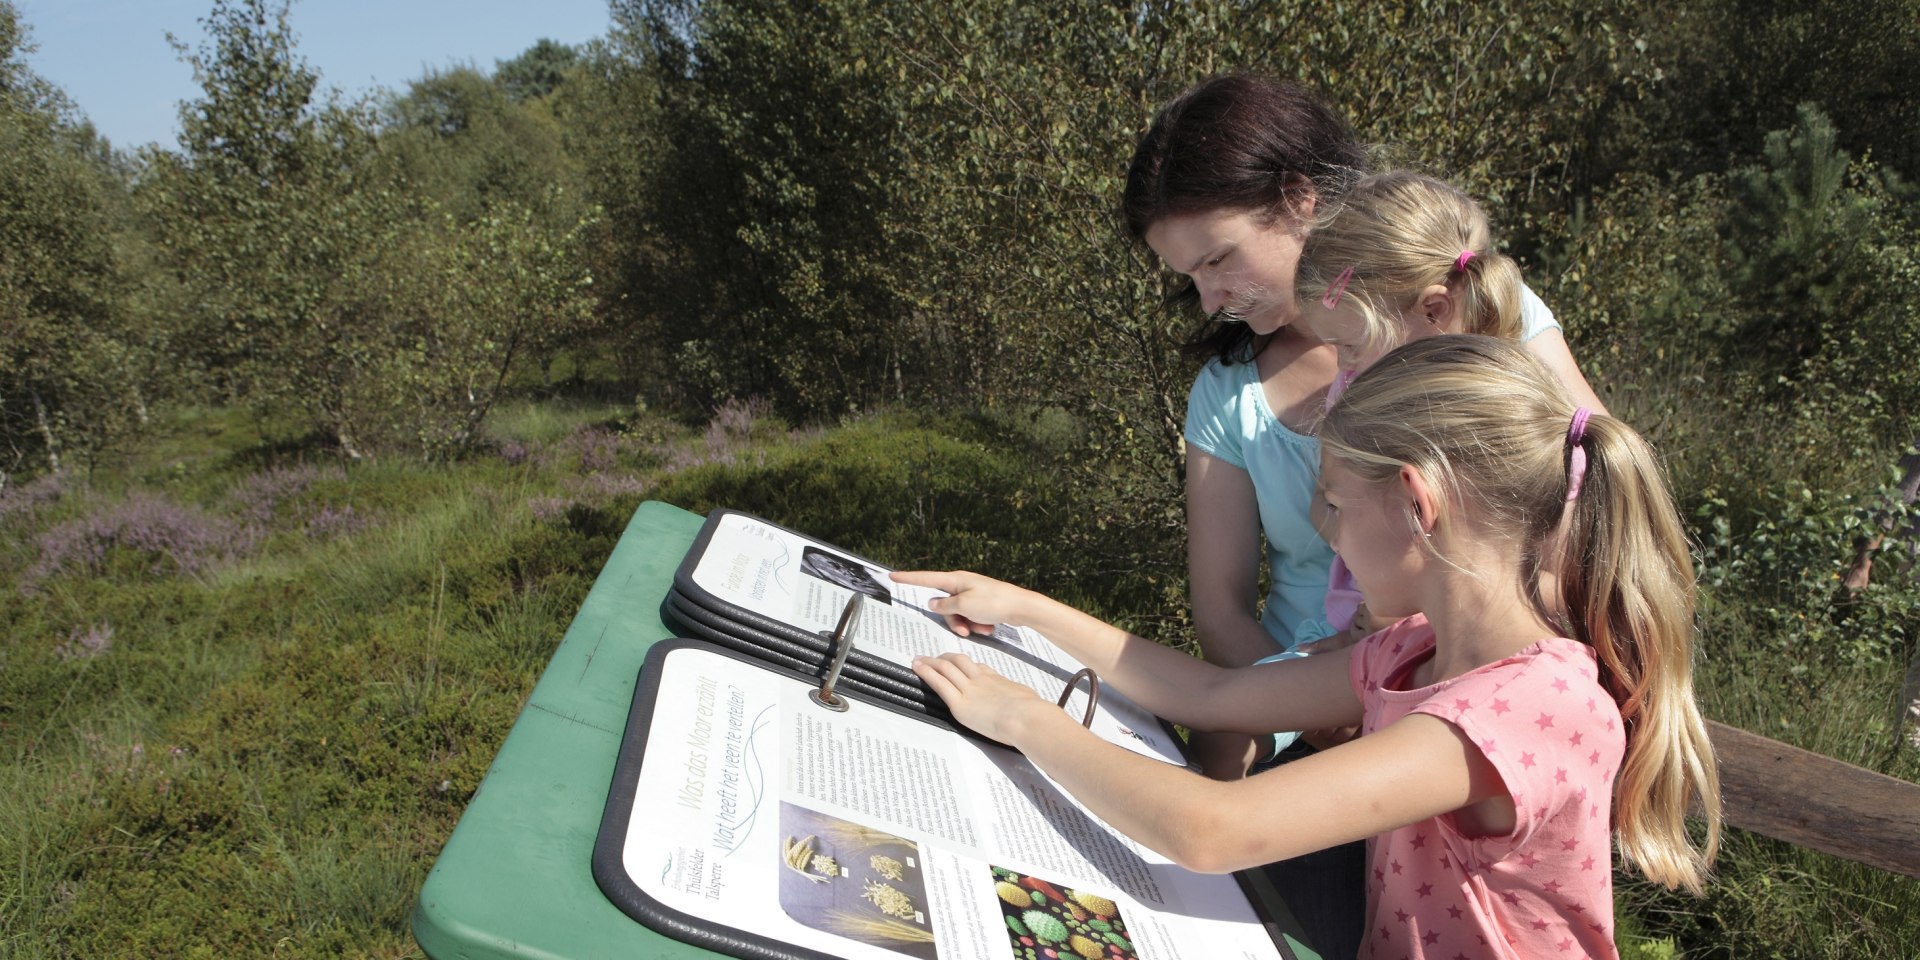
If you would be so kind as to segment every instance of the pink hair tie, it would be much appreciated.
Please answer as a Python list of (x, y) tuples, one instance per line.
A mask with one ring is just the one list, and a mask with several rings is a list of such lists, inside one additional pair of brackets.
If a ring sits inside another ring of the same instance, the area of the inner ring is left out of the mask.
[(1463, 249), (1457, 257), (1454, 263), (1454, 272), (1463, 272), (1466, 268), (1468, 263), (1474, 258), (1475, 254), (1469, 249)]
[(1590, 409), (1583, 407), (1576, 409), (1569, 426), (1566, 442), (1570, 449), (1568, 471), (1569, 479), (1566, 500), (1570, 502), (1576, 500), (1581, 492), (1587, 465), (1587, 455), (1583, 446), (1586, 428), (1590, 415)]
[(1328, 287), (1326, 292), (1321, 301), (1326, 308), (1333, 309), (1337, 307), (1343, 296), (1354, 274), (1354, 266), (1349, 266), (1340, 273)]

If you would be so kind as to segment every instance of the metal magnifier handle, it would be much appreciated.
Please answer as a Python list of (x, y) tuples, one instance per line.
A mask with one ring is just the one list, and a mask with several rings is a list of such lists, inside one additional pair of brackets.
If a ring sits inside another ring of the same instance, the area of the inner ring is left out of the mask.
[(858, 621), (866, 595), (855, 591), (844, 609), (835, 628), (828, 637), (833, 651), (833, 657), (820, 688), (809, 692), (810, 699), (823, 707), (844, 713), (850, 705), (845, 697), (835, 694), (834, 690), (849, 654), (853, 648), (852, 633)]

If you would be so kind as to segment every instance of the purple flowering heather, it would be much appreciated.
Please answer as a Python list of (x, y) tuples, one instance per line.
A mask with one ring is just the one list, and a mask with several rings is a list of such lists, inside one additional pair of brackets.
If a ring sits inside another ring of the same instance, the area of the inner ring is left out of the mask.
[(24, 485), (10, 484), (0, 494), (0, 523), (17, 516), (25, 517), (42, 505), (58, 501), (65, 493), (65, 475), (56, 473), (41, 476)]
[(570, 481), (567, 486), (580, 500), (601, 503), (623, 494), (636, 494), (646, 490), (649, 486), (639, 478), (631, 474), (597, 473)]
[(344, 479), (344, 471), (336, 466), (323, 468), (308, 464), (299, 464), (291, 467), (276, 467), (247, 476), (234, 485), (228, 496), (234, 515), (246, 523), (265, 526), (271, 523), (280, 504), (307, 491), (313, 484), (321, 480), (334, 481)]
[(356, 533), (368, 526), (369, 522), (367, 518), (356, 513), (350, 503), (337, 508), (331, 505), (325, 506), (308, 518), (306, 525), (307, 534), (312, 539), (322, 541)]
[(716, 430), (739, 438), (746, 438), (757, 419), (767, 416), (771, 409), (770, 404), (761, 399), (728, 399), (717, 408), (708, 428), (708, 435), (710, 442)]
[(552, 520), (564, 515), (573, 504), (571, 500), (555, 497), (535, 497), (528, 500), (528, 506), (535, 519), (543, 522)]
[(246, 554), (256, 546), (261, 536), (258, 527), (222, 518), (150, 494), (140, 493), (91, 515), (59, 523), (41, 534), (37, 541), (39, 560), (22, 576), (21, 589), (31, 594), (44, 581), (60, 574), (101, 571), (111, 550), (128, 550), (150, 559), (150, 571), (160, 576), (172, 571), (196, 574), (217, 561)]
[(599, 427), (590, 427), (577, 432), (569, 438), (579, 449), (581, 473), (597, 473), (612, 469), (616, 465), (620, 438), (612, 432)]
[(111, 648), (114, 631), (109, 621), (104, 621), (84, 629), (76, 627), (71, 631), (67, 640), (56, 648), (55, 652), (62, 660), (90, 660), (105, 653)]

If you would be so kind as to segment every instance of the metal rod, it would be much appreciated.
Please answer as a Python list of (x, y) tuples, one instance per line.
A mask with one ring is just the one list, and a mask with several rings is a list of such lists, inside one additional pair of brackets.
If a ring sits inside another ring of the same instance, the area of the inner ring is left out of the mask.
[(820, 689), (810, 692), (810, 697), (823, 707), (843, 712), (848, 709), (848, 701), (843, 697), (836, 695), (834, 691), (848, 656), (853, 647), (852, 634), (864, 605), (865, 595), (856, 591), (843, 610), (836, 626), (828, 638), (833, 650), (833, 657)]

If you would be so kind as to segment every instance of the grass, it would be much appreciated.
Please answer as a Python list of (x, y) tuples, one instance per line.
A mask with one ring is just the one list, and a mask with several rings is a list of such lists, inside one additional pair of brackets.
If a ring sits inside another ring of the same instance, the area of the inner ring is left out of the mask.
[[(411, 898), (613, 541), (534, 521), (524, 501), (565, 481), (578, 465), (558, 455), (544, 474), (486, 457), (445, 469), (395, 461), (360, 467), (304, 485), (274, 507), (260, 543), (243, 556), (216, 558), (194, 577), (150, 563), (152, 552), (115, 544), (100, 562), (51, 576), (28, 593), (19, 589), (31, 549), (6, 557), (0, 610), (11, 625), (0, 676), (1, 824), (0, 955), (26, 957), (126, 955), (417, 955), (405, 925)], [(212, 512), (267, 472), (228, 419), (191, 411), (126, 469), (6, 521), (25, 543), (139, 489)], [(370, 522), (362, 529), (315, 540), (301, 521), (325, 503), (349, 503)], [(75, 633), (111, 623), (106, 649), (88, 656), (63, 655)], [(547, 412), (537, 424), (549, 439), (604, 412)], [(194, 442), (212, 447), (184, 457)]]
[[(419, 956), (406, 925), (414, 895), (634, 507), (648, 497), (703, 511), (722, 505), (752, 511), (894, 564), (964, 564), (1024, 582), (1178, 642), (1181, 550), (1145, 521), (1130, 527), (1070, 485), (1057, 465), (1076, 431), (1062, 416), (882, 414), (803, 434), (748, 406), (696, 427), (603, 404), (554, 402), (503, 407), (493, 447), (460, 463), (430, 466), (395, 458), (344, 467), (297, 443), (264, 440), (252, 420), (224, 411), (182, 411), (118, 469), (0, 503), (0, 750), (0, 957)], [(1710, 895), (1699, 901), (1621, 878), (1622, 947), (1629, 958), (1896, 955), (1920, 938), (1920, 883), (1735, 832)], [(1913, 780), (1920, 768), (1889, 719), (1900, 659), (1883, 645), (1834, 642), (1799, 650), (1783, 625), (1798, 622), (1730, 588), (1706, 609), (1702, 695), (1716, 718)], [(176, 506), (140, 515), (156, 525), (253, 517), (257, 535), (225, 552), (198, 542), (115, 534), (101, 553), (27, 584), (55, 528), (103, 516), (138, 495)], [(350, 507), (357, 523), (316, 528), (313, 518)], [(1817, 548), (1782, 535), (1780, 555)], [(165, 553), (205, 549), (190, 565)]]

